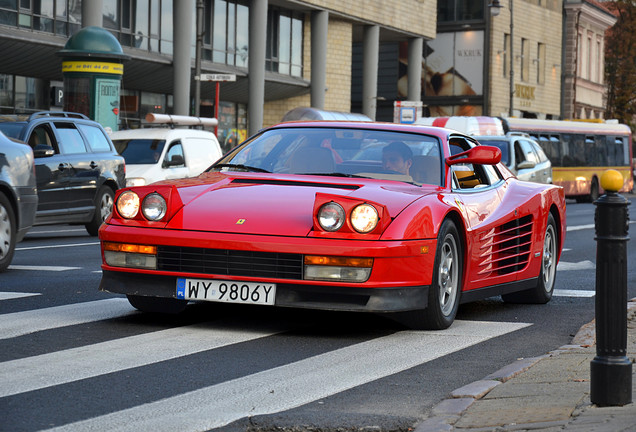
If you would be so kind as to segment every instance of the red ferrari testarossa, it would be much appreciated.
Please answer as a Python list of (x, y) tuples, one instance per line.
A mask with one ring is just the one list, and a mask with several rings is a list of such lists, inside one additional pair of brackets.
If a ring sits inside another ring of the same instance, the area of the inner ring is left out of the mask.
[(388, 313), (414, 328), (443, 329), (451, 325), (461, 303), (498, 295), (511, 302), (547, 303), (551, 298), (566, 229), (564, 192), (560, 187), (520, 181), (500, 163), (500, 149), (483, 146), (470, 137), (445, 128), (367, 122), (289, 122), (264, 129), (228, 153), (198, 177), (118, 190), (115, 209), (99, 230), (103, 260), (100, 290), (125, 294), (132, 305), (141, 311), (174, 313), (183, 311), (189, 301), (227, 302), (318, 309)]

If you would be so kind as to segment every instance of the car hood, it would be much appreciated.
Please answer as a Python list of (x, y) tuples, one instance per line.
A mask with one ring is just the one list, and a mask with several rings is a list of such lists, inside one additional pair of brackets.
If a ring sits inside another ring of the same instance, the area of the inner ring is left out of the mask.
[[(230, 176), (223, 174), (205, 174), (199, 178), (179, 181), (178, 193), (184, 205), (168, 223), (166, 228), (235, 233), (267, 235), (306, 236), (312, 230), (314, 205), (317, 193), (341, 196), (384, 205), (388, 211), (389, 217), (393, 218), (414, 201), (433, 190), (399, 182), (360, 179), (328, 178), (317, 176)], [(202, 178), (208, 176), (207, 184), (200, 184)], [(217, 181), (209, 183), (211, 178)]]

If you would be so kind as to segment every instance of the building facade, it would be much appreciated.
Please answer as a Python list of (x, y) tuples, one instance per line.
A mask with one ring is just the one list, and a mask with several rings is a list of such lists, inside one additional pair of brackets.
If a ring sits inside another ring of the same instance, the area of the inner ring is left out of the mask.
[[(36, 2), (15, 0), (0, 3), (0, 49), (4, 56), (0, 70), (0, 112), (30, 112), (64, 106), (58, 94), (62, 84), (61, 60), (57, 54), (74, 32), (83, 27), (95, 25), (109, 30), (118, 40), (129, 59), (124, 63), (120, 117), (121, 127), (138, 127), (147, 112), (213, 116), (216, 82), (196, 82), (194, 72), (236, 75), (236, 81), (219, 83), (219, 115), (221, 140), (241, 138), (265, 126), (278, 122), (288, 110), (302, 105), (337, 111), (350, 111), (354, 44), (364, 45), (364, 72), (362, 80), (366, 100), (362, 108), (368, 116), (375, 118), (379, 46), (386, 42), (401, 42), (418, 46), (435, 37), (436, 5), (435, 0), (363, 1), (321, 0), (302, 1), (288, 0), (61, 0)], [(412, 80), (412, 95), (419, 96), (419, 81)], [(419, 61), (422, 53), (411, 49), (414, 64)], [(200, 99), (199, 107), (193, 105)]]
[(616, 17), (599, 2), (588, 0), (566, 0), (564, 7), (565, 20), (564, 33), (564, 58), (563, 107), (563, 118), (582, 119), (605, 119), (606, 101), (606, 86), (604, 82), (605, 56), (605, 32), (617, 22)]

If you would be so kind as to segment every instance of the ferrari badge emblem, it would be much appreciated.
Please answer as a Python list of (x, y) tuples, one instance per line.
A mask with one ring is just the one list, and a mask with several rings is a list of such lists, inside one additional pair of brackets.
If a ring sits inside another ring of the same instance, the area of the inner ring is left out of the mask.
[(244, 224), (246, 220), (244, 219), (238, 219), (236, 223), (236, 224), (240, 225)]

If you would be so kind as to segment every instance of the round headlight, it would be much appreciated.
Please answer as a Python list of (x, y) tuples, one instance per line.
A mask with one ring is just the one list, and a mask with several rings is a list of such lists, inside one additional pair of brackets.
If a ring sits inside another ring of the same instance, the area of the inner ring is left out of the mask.
[(361, 233), (367, 233), (373, 231), (377, 225), (379, 219), (377, 210), (372, 205), (366, 204), (360, 204), (353, 209), (350, 216), (351, 224), (355, 230)]
[(135, 217), (138, 213), (140, 204), (139, 196), (134, 192), (129, 190), (124, 192), (118, 197), (116, 206), (119, 214), (124, 218), (130, 219)]
[(345, 213), (343, 208), (338, 204), (334, 202), (329, 203), (325, 204), (319, 209), (317, 217), (320, 225), (324, 230), (329, 231), (336, 231), (340, 229), (343, 225), (345, 220)]
[(144, 198), (142, 205), (142, 212), (145, 217), (149, 220), (154, 221), (158, 221), (162, 219), (165, 215), (167, 210), (167, 205), (165, 199), (159, 194), (155, 192), (148, 195)]

